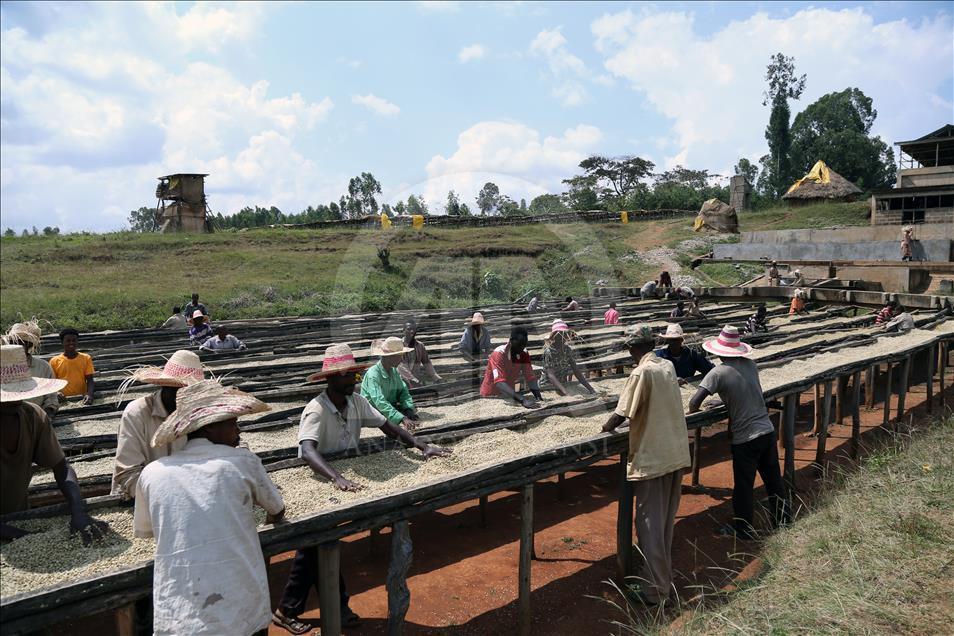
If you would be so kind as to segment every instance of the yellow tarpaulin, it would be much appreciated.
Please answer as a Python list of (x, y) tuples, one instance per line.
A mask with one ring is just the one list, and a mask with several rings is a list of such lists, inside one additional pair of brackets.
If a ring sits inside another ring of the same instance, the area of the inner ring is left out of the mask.
[(380, 214), (380, 220), (382, 229), (387, 229), (391, 228), (392, 224), (387, 214)]
[(424, 215), (412, 215), (412, 227), (418, 229), (422, 228), (424, 224)]
[(625, 224), (629, 223), (628, 212), (626, 211), (622, 211), (621, 214), (621, 222)]
[(697, 216), (694, 222), (694, 228), (693, 226), (694, 231), (698, 232), (705, 222), (704, 216), (700, 215), (698, 216)]
[(787, 194), (795, 190), (806, 182), (811, 181), (817, 183), (827, 184), (830, 183), (830, 173), (828, 168), (824, 161), (820, 160), (816, 163), (806, 176), (798, 180), (788, 189)]

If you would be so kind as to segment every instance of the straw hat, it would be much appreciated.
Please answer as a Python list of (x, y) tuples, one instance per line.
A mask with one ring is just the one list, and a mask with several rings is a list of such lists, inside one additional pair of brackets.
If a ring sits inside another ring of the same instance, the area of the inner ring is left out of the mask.
[(374, 340), (371, 344), (371, 354), (384, 357), (388, 356), (401, 355), (408, 352), (414, 351), (414, 347), (404, 347), (403, 338), (392, 336), (385, 339)]
[(480, 312), (475, 312), (470, 320), (465, 321), (466, 324), (471, 325), (481, 325), (485, 324), (485, 320), (483, 314)]
[(192, 320), (199, 319), (197, 318), (205, 319), (206, 317), (202, 312), (202, 311), (197, 309), (193, 312), (192, 317), (191, 315)]
[(667, 326), (666, 332), (659, 337), (666, 339), (684, 339), (684, 333), (682, 328), (680, 324), (674, 323), (669, 323)]
[(569, 338), (575, 337), (576, 333), (568, 326), (564, 320), (557, 318), (552, 323), (550, 332), (546, 338), (548, 340), (552, 339), (556, 334), (563, 333)]
[(308, 376), (307, 381), (312, 382), (323, 379), (330, 375), (348, 371), (360, 371), (366, 369), (372, 365), (366, 364), (360, 364), (356, 362), (354, 355), (349, 345), (345, 344), (335, 344), (330, 346), (326, 349), (322, 364), (322, 368), (320, 372)]
[(721, 357), (743, 357), (748, 355), (753, 350), (750, 345), (741, 342), (738, 329), (730, 325), (725, 325), (717, 339), (705, 341), (702, 346), (708, 352)]
[(7, 344), (28, 344), (30, 353), (38, 353), (40, 350), (42, 332), (36, 317), (31, 320), (13, 324), (8, 331), (4, 339)]
[(204, 380), (204, 369), (199, 357), (195, 352), (184, 350), (178, 350), (169, 358), (164, 367), (150, 366), (142, 367), (132, 372), (131, 379), (135, 381), (159, 386), (174, 387), (182, 387)]
[(0, 402), (16, 402), (58, 392), (68, 384), (66, 380), (32, 377), (24, 349), (21, 345), (11, 344), (0, 347)]
[(624, 333), (624, 346), (629, 347), (640, 344), (655, 344), (656, 337), (651, 328), (647, 325), (634, 325), (627, 328)]
[(215, 380), (203, 380), (185, 387), (176, 393), (176, 409), (158, 428), (151, 441), (152, 447), (160, 447), (208, 425), (242, 416), (272, 410), (269, 406), (253, 396), (233, 387), (225, 387)]

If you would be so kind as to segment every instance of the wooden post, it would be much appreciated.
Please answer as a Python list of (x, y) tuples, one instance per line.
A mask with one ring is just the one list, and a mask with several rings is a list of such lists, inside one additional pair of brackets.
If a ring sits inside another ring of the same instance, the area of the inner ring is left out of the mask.
[(904, 411), (905, 401), (910, 374), (910, 370), (913, 354), (906, 357), (903, 362), (902, 365), (899, 389), (897, 407), (897, 418), (900, 423)]
[(851, 411), (852, 422), (851, 453), (851, 458), (857, 459), (859, 451), (860, 441), (860, 395), (861, 371), (859, 370), (854, 373), (852, 380), (852, 388)]
[(557, 499), (561, 501), (565, 500), (565, 473), (558, 473), (557, 488)]
[(893, 366), (891, 362), (886, 363), (887, 368), (886, 379), (886, 384), (884, 400), (883, 417), (883, 427), (888, 425), (890, 418), (890, 405), (892, 392), (893, 370)]
[(927, 352), (927, 361), (928, 367), (927, 371), (926, 392), (926, 400), (927, 410), (928, 414), (933, 413), (933, 393), (934, 375), (936, 351), (936, 346), (932, 345)]
[(377, 551), (377, 544), (380, 536), (381, 528), (379, 527), (375, 527), (370, 529), (369, 536), (369, 554), (375, 555)]
[(813, 416), (813, 426), (812, 431), (817, 435), (820, 429), (821, 417), (821, 385), (816, 383), (814, 387)]
[(135, 603), (131, 603), (115, 610), (115, 623), (117, 636), (136, 636), (135, 623)]
[(482, 527), (486, 527), (487, 523), (487, 512), (488, 496), (484, 495), (484, 496), (479, 497), (478, 504), (479, 504), (480, 524)]
[(633, 533), (633, 497), (632, 484), (627, 478), (627, 452), (620, 454), (620, 488), (618, 506), (617, 531), (617, 551), (616, 564), (618, 585), (624, 586), (626, 577), (630, 575), (631, 570)]
[(530, 600), (531, 586), (531, 552), (533, 541), (533, 483), (522, 486), (521, 521), (521, 528), (519, 554), (519, 595), (518, 599), (519, 611), (519, 633), (523, 636), (529, 636), (531, 632), (532, 617)]
[(795, 490), (795, 463), (794, 459), (795, 447), (795, 424), (797, 405), (797, 394), (789, 394), (784, 397), (784, 407), (781, 427), (785, 453), (784, 460), (784, 475), (790, 498)]
[(846, 412), (844, 406), (845, 399), (847, 391), (847, 376), (839, 376), (836, 383), (837, 391), (837, 400), (835, 404), (835, 422), (837, 425), (841, 425)]
[(818, 470), (823, 470), (827, 442), (828, 428), (831, 412), (832, 390), (832, 380), (826, 380), (824, 383), (824, 395), (822, 408), (821, 425), (817, 433), (818, 440), (815, 460)]
[(870, 365), (866, 373), (865, 384), (865, 399), (866, 407), (870, 409), (873, 408), (875, 391), (875, 385), (878, 372), (878, 365)]
[(699, 475), (700, 471), (699, 460), (699, 452), (702, 436), (702, 427), (697, 427), (693, 432), (694, 439), (693, 444), (691, 462), (691, 487), (699, 487)]
[(938, 367), (939, 367), (939, 404), (943, 407), (944, 399), (944, 389), (945, 377), (947, 362), (947, 343), (939, 343), (939, 353), (940, 359)]
[(318, 581), (319, 603), (321, 619), (321, 633), (325, 636), (341, 636), (341, 616), (339, 580), (340, 546), (338, 540), (318, 545)]
[(407, 584), (407, 575), (412, 562), (413, 554), (413, 546), (410, 535), (408, 520), (402, 520), (392, 525), (390, 558), (386, 580), (386, 586), (388, 594), (388, 613), (387, 632), (389, 636), (397, 636), (403, 632), (404, 620), (410, 604), (410, 593)]

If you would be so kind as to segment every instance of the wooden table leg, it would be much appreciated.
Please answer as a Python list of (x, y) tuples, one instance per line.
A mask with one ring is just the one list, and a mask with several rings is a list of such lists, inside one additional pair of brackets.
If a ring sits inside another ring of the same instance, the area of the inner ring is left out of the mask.
[(943, 407), (945, 377), (947, 362), (947, 343), (939, 343), (939, 356), (940, 358), (938, 368), (939, 366), (939, 403)]
[(857, 460), (860, 444), (860, 408), (861, 370), (855, 372), (852, 379), (851, 404), (852, 429), (851, 446), (851, 457)]
[(836, 383), (837, 395), (837, 400), (835, 404), (835, 423), (840, 426), (843, 422), (843, 418), (846, 413), (845, 406), (845, 399), (847, 391), (847, 376), (839, 376)]
[(559, 473), (557, 483), (557, 499), (561, 501), (565, 500), (565, 473)]
[(897, 407), (897, 419), (899, 423), (903, 415), (905, 403), (905, 399), (907, 391), (910, 374), (910, 369), (912, 360), (912, 356), (910, 355), (905, 358), (902, 364), (899, 389)]
[(633, 524), (633, 497), (632, 484), (627, 478), (627, 453), (623, 452), (620, 456), (620, 486), (618, 506), (617, 529), (617, 549), (616, 564), (617, 584), (621, 587), (625, 585), (625, 579), (630, 575), (632, 564)]
[(136, 636), (135, 623), (135, 603), (131, 603), (115, 610), (115, 623), (117, 636)]
[(699, 460), (699, 452), (702, 436), (702, 427), (697, 427), (693, 433), (694, 438), (692, 451), (691, 464), (692, 464), (691, 471), (691, 487), (699, 487), (699, 475), (700, 471)]
[(520, 547), (519, 570), (519, 633), (523, 636), (529, 636), (531, 632), (532, 617), (530, 600), (531, 586), (531, 548), (533, 541), (533, 483), (522, 486)]
[(323, 636), (341, 636), (341, 616), (339, 580), (340, 554), (340, 544), (337, 540), (318, 545), (318, 581), (319, 601), (321, 620), (321, 632)]
[(926, 400), (927, 410), (928, 414), (933, 413), (933, 394), (934, 376), (936, 353), (936, 346), (932, 345), (928, 350), (927, 355), (927, 361), (928, 367), (927, 371), (926, 392)]
[(823, 400), (820, 427), (817, 433), (817, 445), (815, 463), (819, 471), (823, 471), (824, 467), (824, 458), (826, 450), (829, 420), (830, 420), (832, 395), (832, 380), (828, 380), (824, 382), (824, 396)]
[(790, 499), (795, 490), (795, 463), (794, 459), (795, 449), (795, 424), (797, 405), (797, 394), (790, 394), (785, 396), (784, 403), (782, 433), (785, 452), (784, 461), (784, 475)]
[(487, 516), (488, 496), (485, 495), (478, 498), (478, 503), (480, 519), (480, 523), (481, 527), (486, 527), (487, 523)]
[(812, 433), (817, 435), (819, 431), (821, 419), (821, 384), (814, 384), (813, 423)]
[(890, 362), (886, 363), (887, 368), (883, 416), (883, 427), (888, 425), (890, 418), (890, 406), (892, 393), (893, 373), (893, 364)]
[(878, 365), (870, 365), (866, 373), (865, 384), (865, 401), (866, 407), (870, 409), (874, 406), (875, 386), (878, 373)]
[(413, 559), (413, 546), (410, 535), (408, 520), (396, 522), (392, 525), (390, 558), (386, 581), (386, 587), (388, 594), (388, 609), (387, 630), (388, 636), (397, 636), (403, 632), (404, 620), (410, 604), (410, 593), (407, 584), (407, 575)]

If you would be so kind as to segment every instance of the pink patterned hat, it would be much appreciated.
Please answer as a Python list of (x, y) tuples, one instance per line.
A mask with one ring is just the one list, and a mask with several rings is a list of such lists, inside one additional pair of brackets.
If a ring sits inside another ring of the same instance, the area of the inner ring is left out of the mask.
[(333, 344), (327, 348), (322, 363), (322, 368), (320, 372), (310, 375), (306, 381), (313, 382), (323, 379), (333, 374), (349, 371), (361, 371), (368, 368), (370, 364), (360, 364), (356, 362), (354, 355), (349, 345), (345, 344)]
[(32, 377), (29, 364), (23, 346), (17, 345), (3, 345), (0, 349), (0, 402), (17, 402), (57, 392), (66, 386), (67, 380)]
[(171, 387), (183, 387), (204, 379), (204, 369), (199, 357), (196, 353), (186, 350), (177, 350), (169, 359), (163, 367), (149, 366), (140, 368), (132, 372), (131, 379), (143, 383)]
[(717, 339), (705, 341), (702, 346), (708, 352), (721, 357), (743, 357), (748, 355), (753, 350), (750, 345), (741, 342), (739, 332), (736, 327), (729, 325), (725, 325)]

